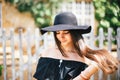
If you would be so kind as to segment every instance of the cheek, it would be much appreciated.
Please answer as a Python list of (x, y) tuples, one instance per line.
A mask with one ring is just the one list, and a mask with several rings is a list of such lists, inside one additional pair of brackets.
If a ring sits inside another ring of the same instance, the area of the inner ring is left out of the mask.
[(61, 43), (62, 39), (59, 35), (56, 35), (57, 40)]
[(70, 42), (72, 42), (72, 40), (71, 36), (67, 36), (66, 39)]
[(57, 34), (56, 37), (59, 41), (60, 37), (59, 34), (58, 36)]

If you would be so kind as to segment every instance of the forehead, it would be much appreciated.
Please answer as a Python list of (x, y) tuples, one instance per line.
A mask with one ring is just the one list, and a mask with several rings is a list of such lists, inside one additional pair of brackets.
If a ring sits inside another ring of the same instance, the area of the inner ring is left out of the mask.
[(65, 32), (70, 30), (61, 30), (59, 31), (55, 31), (58, 32)]

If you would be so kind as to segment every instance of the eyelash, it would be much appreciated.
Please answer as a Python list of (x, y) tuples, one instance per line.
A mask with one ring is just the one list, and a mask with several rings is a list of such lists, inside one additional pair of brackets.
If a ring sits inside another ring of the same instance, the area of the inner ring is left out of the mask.
[(70, 32), (65, 32), (65, 34), (68, 34)]
[[(64, 32), (64, 34), (68, 34), (70, 32)], [(56, 34), (59, 34), (61, 32), (56, 32)]]

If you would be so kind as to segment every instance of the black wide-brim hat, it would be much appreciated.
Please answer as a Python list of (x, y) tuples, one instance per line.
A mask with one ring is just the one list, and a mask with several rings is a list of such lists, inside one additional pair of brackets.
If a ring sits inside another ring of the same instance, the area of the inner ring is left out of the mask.
[(91, 26), (83, 25), (84, 26), (80, 25), (79, 24), (78, 26), (76, 17), (73, 13), (69, 12), (65, 12), (61, 13), (57, 15), (56, 16), (54, 21), (54, 25), (52, 26), (46, 27), (41, 29), (41, 32), (42, 34), (46, 32), (53, 32), (63, 30), (80, 30), (78, 31), (82, 34), (89, 33), (91, 30)]

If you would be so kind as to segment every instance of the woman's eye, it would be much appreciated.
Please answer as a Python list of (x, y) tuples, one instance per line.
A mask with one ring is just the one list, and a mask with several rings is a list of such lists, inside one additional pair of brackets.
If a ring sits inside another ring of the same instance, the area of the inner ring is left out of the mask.
[(68, 31), (64, 31), (62, 32), (56, 32), (56, 34), (60, 34), (60, 33), (64, 34), (68, 34), (70, 32)]
[(59, 34), (61, 32), (56, 32), (56, 34)]
[(64, 31), (64, 34), (68, 34), (69, 32), (70, 31), (66, 31), (65, 33)]

